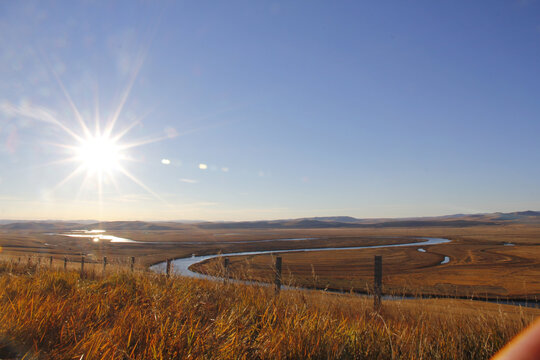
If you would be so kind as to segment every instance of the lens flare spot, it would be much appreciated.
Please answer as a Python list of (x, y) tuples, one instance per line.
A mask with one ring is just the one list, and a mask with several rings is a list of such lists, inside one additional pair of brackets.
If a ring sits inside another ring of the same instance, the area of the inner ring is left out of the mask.
[(162, 158), (161, 163), (165, 165), (168, 165), (172, 162), (168, 159), (163, 159)]
[(199, 169), (204, 170), (206, 170), (208, 167), (208, 165), (203, 163), (200, 163), (199, 165)]

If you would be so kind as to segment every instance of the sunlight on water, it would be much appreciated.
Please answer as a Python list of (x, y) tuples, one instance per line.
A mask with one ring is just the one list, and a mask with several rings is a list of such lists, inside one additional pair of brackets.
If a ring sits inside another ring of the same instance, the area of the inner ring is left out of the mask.
[(85, 238), (90, 239), (94, 242), (99, 242), (103, 240), (109, 241), (112, 243), (133, 243), (138, 242), (130, 239), (118, 237), (110, 235), (105, 235), (105, 230), (74, 230), (73, 233), (67, 234), (61, 234), (59, 235), (77, 238)]

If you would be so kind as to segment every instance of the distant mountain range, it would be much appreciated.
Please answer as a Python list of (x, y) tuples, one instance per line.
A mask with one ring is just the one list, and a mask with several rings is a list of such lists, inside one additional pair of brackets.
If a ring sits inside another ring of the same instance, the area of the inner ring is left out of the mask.
[(528, 211), (505, 213), (500, 212), (483, 214), (457, 214), (444, 216), (430, 217), (402, 218), (362, 219), (346, 216), (316, 217), (293, 219), (228, 222), (218, 222), (160, 221), (153, 222), (141, 221), (122, 221), (100, 222), (87, 220), (75, 221), (27, 221), (0, 220), (0, 230), (53, 231), (65, 231), (81, 229), (128, 230), (177, 230), (198, 228), (203, 229), (270, 229), (274, 228), (289, 229), (332, 228), (385, 228), (408, 227), (464, 227), (484, 225), (498, 225), (518, 223), (527, 224), (540, 224), (540, 211)]

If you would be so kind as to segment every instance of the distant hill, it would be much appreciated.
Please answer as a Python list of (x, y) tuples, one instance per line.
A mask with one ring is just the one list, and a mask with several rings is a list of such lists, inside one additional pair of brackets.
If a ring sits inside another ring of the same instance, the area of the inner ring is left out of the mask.
[(150, 222), (140, 221), (113, 221), (111, 222), (102, 222), (91, 224), (86, 226), (86, 228), (98, 229), (109, 230), (109, 231), (114, 230), (177, 230), (183, 227), (183, 224), (177, 223)]
[(403, 218), (360, 219), (347, 216), (319, 217), (266, 221), (222, 222), (218, 223), (214, 222), (209, 222), (196, 224), (199, 228), (206, 229), (260, 229), (281, 228), (285, 229), (304, 228), (374, 228), (417, 227), (459, 227), (482, 226), (498, 225), (510, 223), (529, 223), (540, 224), (540, 211), (528, 211), (504, 213), (470, 214), (459, 214), (431, 217)]
[(46, 231), (50, 231), (69, 230), (76, 229), (84, 227), (84, 225), (78, 223), (62, 222), (45, 222), (29, 221), (24, 222), (19, 222), (11, 223), (0, 226), (0, 229), (9, 230), (23, 230)]
[(458, 214), (432, 217), (361, 219), (345, 216), (314, 217), (295, 219), (271, 220), (228, 222), (189, 222), (161, 221), (157, 222), (137, 221), (117, 221), (88, 223), (88, 221), (75, 222), (57, 221), (19, 221), (0, 225), (0, 229), (7, 230), (54, 231), (61, 231), (83, 229), (101, 229), (110, 231), (131, 230), (183, 230), (191, 228), (208, 229), (292, 229), (329, 228), (384, 228), (407, 227), (466, 227), (483, 225), (520, 224), (540, 224), (540, 211), (523, 211), (506, 213), (468, 214)]
[(534, 211), (528, 210), (526, 211), (506, 213), (498, 213), (492, 214), (496, 220), (518, 221), (529, 222), (537, 220), (540, 218), (540, 212), (538, 211)]
[(184, 224), (174, 223), (158, 223), (139, 221), (121, 221), (107, 222), (81, 223), (60, 222), (48, 221), (26, 221), (24, 222), (18, 222), (1, 225), (0, 229), (7, 230), (47, 231), (64, 231), (73, 230), (92, 229), (115, 230), (174, 230), (182, 228)]
[(274, 228), (287, 229), (331, 228), (374, 228), (411, 227), (427, 227), (431, 226), (442, 227), (465, 227), (485, 225), (498, 225), (499, 223), (492, 221), (447, 220), (435, 221), (437, 220), (416, 220), (394, 221), (383, 221), (372, 223), (354, 223), (348, 222), (326, 221), (303, 219), (300, 220), (271, 221), (238, 222), (220, 223), (205, 223), (196, 225), (200, 228), (205, 229), (270, 229)]
[(307, 220), (328, 221), (346, 223), (355, 223), (361, 220), (361, 219), (356, 218), (348, 216), (333, 216), (331, 217), (318, 217), (304, 218)]
[(540, 216), (540, 211), (535, 211), (527, 210), (529, 211), (515, 212), (515, 214), (522, 216)]

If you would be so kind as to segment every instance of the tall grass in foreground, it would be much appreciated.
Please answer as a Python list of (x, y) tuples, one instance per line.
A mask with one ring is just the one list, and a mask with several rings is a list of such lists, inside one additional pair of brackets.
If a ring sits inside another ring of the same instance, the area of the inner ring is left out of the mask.
[(426, 302), (405, 301), (385, 302), (381, 313), (372, 313), (372, 300), (344, 295), (331, 295), (318, 292), (283, 291), (276, 297), (273, 288), (215, 282), (177, 277), (168, 278), (150, 273), (116, 271), (109, 275), (81, 279), (78, 272), (48, 271), (7, 272), (0, 272), (0, 339), (10, 342), (29, 358), (50, 359), (178, 359), (182, 358), (227, 359), (400, 359), (487, 359), (533, 319), (532, 315), (518, 310), (506, 313), (505, 308), (490, 304), (492, 310), (471, 312), (460, 308), (460, 301)]

